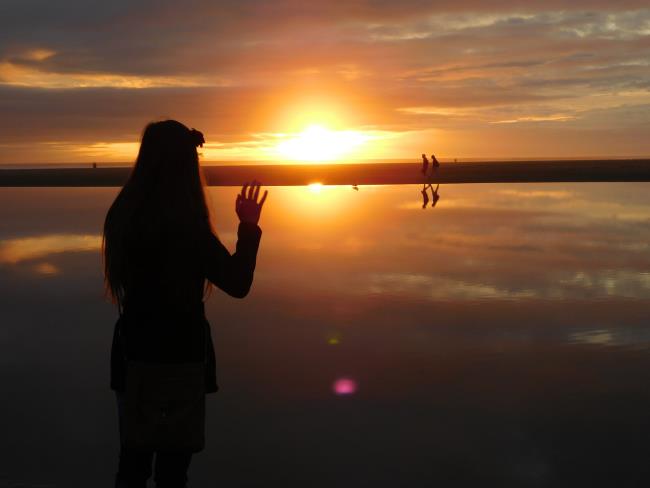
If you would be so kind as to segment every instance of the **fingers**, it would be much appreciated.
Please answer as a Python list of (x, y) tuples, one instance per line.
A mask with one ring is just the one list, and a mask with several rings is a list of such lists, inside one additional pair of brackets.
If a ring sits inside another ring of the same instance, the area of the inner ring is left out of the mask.
[(253, 180), (249, 188), (249, 190), (247, 198), (249, 199), (253, 199), (253, 196), (257, 182), (256, 180)]
[[(242, 187), (241, 192), (238, 196), (238, 205), (243, 200), (251, 200), (257, 203), (259, 196), (261, 188), (261, 184), (258, 180), (254, 180), (250, 183), (246, 182)], [(265, 199), (268, 192), (266, 189), (264, 195), (262, 199), (259, 204), (261, 205)]]
[(242, 199), (242, 195), (240, 194), (238, 194), (236, 198), (236, 211), (240, 207)]
[(268, 190), (265, 190), (265, 191), (259, 203), (260, 208), (262, 207), (266, 199), (268, 194)]

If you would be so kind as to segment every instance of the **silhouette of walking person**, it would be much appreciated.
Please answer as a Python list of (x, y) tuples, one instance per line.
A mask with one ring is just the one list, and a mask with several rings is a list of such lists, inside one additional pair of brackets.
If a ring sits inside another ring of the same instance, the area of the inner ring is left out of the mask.
[(438, 169), (440, 166), (440, 164), (436, 158), (434, 154), (432, 154), (431, 157), (431, 170), (429, 175), (429, 178), (433, 178), (437, 173)]
[(213, 284), (233, 297), (244, 298), (252, 285), (257, 254), (262, 232), (258, 223), (267, 192), (260, 198), (260, 183), (244, 184), (236, 199), (235, 208), (239, 222), (236, 250), (232, 256), (214, 233), (205, 196), (197, 149), (205, 142), (202, 133), (173, 120), (150, 123), (144, 130), (138, 156), (130, 176), (108, 211), (104, 226), (103, 254), (106, 291), (118, 308), (119, 316), (114, 329), (111, 353), (111, 388), (116, 392), (120, 438), (120, 451), (115, 486), (144, 488), (152, 472), (157, 487), (186, 487), (187, 473), (193, 453), (204, 449), (205, 394), (217, 391), (214, 351), (209, 324), (205, 317), (203, 300)]
[(431, 160), (432, 166), (433, 168), (437, 168), (441, 165), (440, 164), (436, 158), (434, 154), (431, 155)]
[(424, 154), (422, 154), (422, 167), (421, 171), (423, 175), (426, 175), (429, 163), (429, 162), (426, 155)]

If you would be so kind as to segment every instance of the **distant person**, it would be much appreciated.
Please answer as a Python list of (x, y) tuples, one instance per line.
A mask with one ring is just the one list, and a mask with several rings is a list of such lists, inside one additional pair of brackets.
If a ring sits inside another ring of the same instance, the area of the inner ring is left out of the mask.
[(427, 186), (425, 185), (423, 185), (423, 190), (422, 188), (421, 193), (423, 197), (423, 202), (422, 209), (424, 209), (427, 207), (429, 200), (428, 194), (427, 191)]
[(434, 154), (431, 155), (431, 160), (432, 168), (436, 169), (440, 167), (440, 164), (436, 158)]
[(92, 166), (93, 170), (95, 168), (97, 168), (97, 164), (95, 161), (93, 164), (92, 162)]
[(119, 317), (114, 330), (111, 355), (111, 387), (117, 394), (120, 440), (119, 463), (115, 487), (144, 487), (152, 472), (152, 463), (155, 452), (154, 479), (158, 487), (185, 487), (192, 454), (203, 449), (205, 394), (217, 391), (215, 359), (210, 327), (205, 317), (203, 300), (213, 284), (233, 297), (244, 298), (252, 285), (258, 247), (262, 232), (258, 223), (267, 192), (259, 199), (260, 183), (244, 184), (236, 199), (235, 210), (240, 220), (235, 254), (231, 255), (215, 234), (204, 194), (204, 187), (196, 148), (205, 142), (202, 133), (173, 120), (150, 123), (144, 130), (138, 156), (129, 178), (108, 211), (104, 226), (103, 252), (106, 290), (118, 307)]
[(421, 155), (422, 159), (422, 167), (421, 171), (423, 175), (426, 175), (429, 163), (429, 162), (426, 155), (424, 154)]

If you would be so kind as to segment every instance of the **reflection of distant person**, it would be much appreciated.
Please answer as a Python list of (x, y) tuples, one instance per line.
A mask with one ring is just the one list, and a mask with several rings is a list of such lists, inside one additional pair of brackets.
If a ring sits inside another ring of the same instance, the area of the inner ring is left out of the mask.
[(429, 199), (427, 191), (427, 186), (425, 185), (423, 185), (423, 190), (422, 188), (421, 193), (423, 197), (423, 202), (422, 209), (425, 209), (429, 201)]
[(426, 155), (424, 154), (422, 154), (422, 169), (421, 171), (423, 175), (426, 175), (429, 163), (429, 162)]
[(439, 183), (434, 191), (431, 185), (430, 185), (432, 192), (432, 202), (431, 207), (435, 207), (437, 203), (440, 198), (438, 191), (439, 191)]
[(111, 354), (111, 386), (117, 397), (120, 440), (119, 464), (115, 487), (144, 487), (152, 473), (152, 463), (155, 452), (154, 478), (158, 487), (185, 487), (192, 454), (203, 449), (204, 437), (205, 394), (217, 391), (214, 351), (210, 328), (204, 313), (204, 295), (213, 284), (233, 297), (244, 298), (252, 284), (258, 248), (262, 232), (258, 224), (266, 193), (259, 200), (260, 186), (256, 181), (244, 184), (235, 206), (239, 222), (236, 251), (232, 256), (214, 233), (202, 181), (197, 149), (204, 141), (201, 133), (173, 120), (150, 123), (145, 129), (135, 165), (127, 181), (110, 208), (105, 220), (103, 253), (106, 290), (116, 304), (120, 315), (115, 325)]
[(434, 191), (432, 184), (428, 184), (423, 186), (423, 188), (421, 192), (423, 196), (423, 208), (425, 208), (429, 201), (427, 190), (431, 189), (432, 197), (432, 202), (431, 207), (435, 207), (437, 203), (440, 198), (439, 193), (439, 183)]

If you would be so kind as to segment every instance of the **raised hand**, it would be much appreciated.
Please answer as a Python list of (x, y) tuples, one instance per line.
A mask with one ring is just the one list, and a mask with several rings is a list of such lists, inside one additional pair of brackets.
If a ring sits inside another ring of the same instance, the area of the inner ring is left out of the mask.
[(261, 199), (258, 201), (261, 185), (261, 184), (254, 179), (250, 185), (247, 181), (242, 187), (241, 193), (237, 195), (236, 202), (236, 212), (241, 222), (257, 224), (259, 221), (262, 207), (267, 197), (268, 192), (266, 189)]

